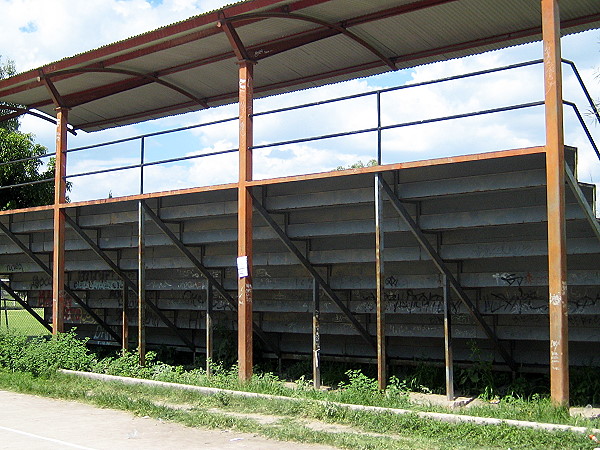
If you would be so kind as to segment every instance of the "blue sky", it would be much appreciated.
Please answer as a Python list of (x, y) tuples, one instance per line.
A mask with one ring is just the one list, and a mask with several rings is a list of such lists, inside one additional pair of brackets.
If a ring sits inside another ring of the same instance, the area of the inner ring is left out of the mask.
[[(232, 2), (212, 0), (54, 0), (0, 0), (0, 55), (13, 59), (19, 72), (214, 9)], [(384, 163), (523, 147), (543, 144), (543, 108), (533, 108), (516, 113), (505, 113), (390, 131), (383, 134)], [(383, 121), (388, 124), (436, 117), (544, 99), (540, 67), (524, 69), (435, 86), (409, 89), (383, 96)], [(256, 111), (422, 81), (539, 58), (542, 54), (540, 42), (481, 55), (275, 97), (256, 101)], [(322, 171), (376, 157), (376, 135), (372, 134), (347, 138), (282, 146), (255, 151), (255, 178), (261, 178)], [(370, 127), (376, 124), (374, 96), (326, 107), (256, 118), (255, 144)], [(233, 181), (237, 178), (236, 154), (231, 154), (145, 169), (146, 191), (161, 190)], [(146, 161), (233, 148), (237, 146), (237, 124), (233, 122), (160, 138), (147, 139)], [(139, 134), (235, 116), (237, 112), (235, 105), (94, 133), (81, 133), (70, 141), (70, 148)], [(600, 29), (563, 38), (563, 57), (575, 61), (594, 98), (600, 97), (600, 81), (596, 77), (600, 62)], [(138, 193), (139, 171), (130, 171), (73, 179), (72, 200), (80, 200)], [(69, 155), (68, 173), (72, 174), (138, 162), (139, 142)], [(566, 110), (565, 121), (566, 143), (580, 147), (580, 177), (586, 181), (600, 182), (600, 166), (571, 112)], [(27, 117), (22, 123), (22, 130), (35, 133), (38, 141), (52, 149), (54, 142), (54, 126)], [(565, 67), (565, 99), (575, 101), (585, 112), (588, 108), (571, 72)], [(592, 133), (600, 142), (600, 131), (592, 119), (585, 116)]]

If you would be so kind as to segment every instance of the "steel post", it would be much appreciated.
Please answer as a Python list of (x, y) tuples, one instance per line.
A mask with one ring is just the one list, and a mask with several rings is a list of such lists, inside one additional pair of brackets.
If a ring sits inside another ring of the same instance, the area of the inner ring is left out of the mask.
[(380, 180), (383, 174), (375, 174), (375, 236), (376, 246), (375, 251), (376, 255), (376, 314), (377, 346), (378, 386), (379, 390), (385, 390), (387, 378), (386, 369), (387, 361), (386, 354), (385, 308), (386, 310), (385, 291), (384, 249), (383, 210), (383, 195)]
[(448, 401), (453, 401), (455, 396), (454, 394), (453, 367), (453, 350), (452, 341), (451, 318), (451, 290), (450, 283), (447, 276), (443, 275), (444, 319), (444, 328), (445, 350), (445, 367), (446, 389), (446, 393)]
[(243, 264), (246, 274), (238, 277), (238, 350), (239, 380), (248, 381), (252, 375), (253, 356), (252, 303), (252, 200), (247, 183), (252, 180), (253, 110), (253, 63), (249, 61), (239, 61), (239, 171), (238, 194), (238, 257), (246, 258)]
[(125, 282), (123, 283), (122, 296), (122, 349), (124, 354), (128, 349), (129, 338), (128, 311), (128, 295), (129, 289)]
[(313, 278), (313, 318), (312, 322), (313, 326), (312, 330), (313, 346), (313, 385), (315, 389), (319, 389), (321, 386), (321, 355), (320, 332), (320, 286), (317, 280)]
[(57, 114), (56, 151), (54, 195), (53, 238), (53, 263), (52, 290), (53, 294), (52, 321), (52, 328), (54, 334), (64, 331), (65, 277), (65, 213), (61, 206), (66, 202), (66, 187), (67, 133), (68, 109), (63, 107), (56, 108)]
[(145, 318), (146, 310), (145, 299), (146, 295), (145, 288), (145, 259), (144, 261), (145, 239), (144, 230), (145, 214), (143, 200), (140, 200), (138, 204), (138, 288), (138, 348), (139, 364), (143, 366), (145, 363), (145, 344), (146, 340), (145, 335)]
[(212, 285), (207, 279), (206, 296), (207, 294), (206, 313), (206, 371), (209, 376), (212, 374), (213, 350), (213, 292)]
[(568, 321), (567, 312), (567, 276), (565, 202), (565, 170), (564, 147), (562, 82), (560, 38), (560, 13), (558, 0), (541, 0), (544, 56), (545, 102), (547, 197), (548, 233), (549, 309), (550, 335), (550, 377), (552, 402), (556, 405), (569, 405), (569, 396)]

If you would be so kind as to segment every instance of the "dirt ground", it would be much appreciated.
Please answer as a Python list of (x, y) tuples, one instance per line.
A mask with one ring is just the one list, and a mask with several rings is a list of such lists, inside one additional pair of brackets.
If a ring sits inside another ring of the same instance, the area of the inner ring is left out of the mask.
[(52, 450), (57, 449), (159, 449), (164, 450), (174, 448), (179, 450), (200, 448), (207, 449), (243, 449), (280, 450), (281, 448), (314, 450), (332, 448), (324, 446), (290, 443), (283, 443), (258, 436), (226, 430), (208, 430), (193, 428), (154, 419), (137, 417), (125, 412), (103, 409), (83, 404), (0, 391), (0, 449)]

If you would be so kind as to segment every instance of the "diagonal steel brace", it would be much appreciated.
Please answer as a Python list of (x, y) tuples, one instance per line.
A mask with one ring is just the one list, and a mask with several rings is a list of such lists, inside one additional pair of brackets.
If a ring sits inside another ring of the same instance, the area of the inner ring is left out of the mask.
[(18, 303), (25, 309), (42, 325), (50, 332), (52, 332), (52, 326), (45, 321), (39, 314), (12, 289), (8, 284), (1, 280), (0, 281), (0, 286)]
[(594, 212), (587, 201), (569, 165), (565, 163), (565, 170), (567, 182), (577, 201), (583, 211), (585, 216), (597, 238), (600, 240), (600, 224), (595, 216)]
[(312, 264), (298, 249), (292, 241), (276, 222), (272, 218), (268, 212), (252, 193), (250, 193), (253, 200), (253, 206), (278, 236), (283, 243), (288, 249), (300, 262), (305, 268), (314, 278), (323, 289), (326, 294), (338, 307), (365, 341), (375, 350), (377, 350), (376, 344), (373, 338), (356, 318), (352, 314), (350, 310), (345, 306), (329, 285), (321, 276)]
[(497, 337), (483, 318), (481, 314), (469, 298), (456, 279), (447, 267), (444, 261), (439, 254), (427, 239), (421, 229), (412, 218), (404, 206), (384, 179), (380, 176), (380, 183), (390, 200), (394, 208), (399, 214), (408, 226), (413, 235), (425, 251), (426, 251), (441, 274), (447, 277), (448, 282), (456, 294), (466, 307), (469, 312), (480, 326), (511, 370), (517, 371), (517, 365), (513, 359), (500, 343)]
[[(116, 342), (121, 343), (121, 337), (82, 300), (66, 283), (64, 286), (64, 291), (96, 321)], [(36, 264), (49, 276), (53, 278), (53, 273), (51, 268), (37, 257), (30, 249), (30, 248), (18, 239), (16, 235), (9, 230), (4, 224), (0, 222), (0, 230), (16, 245)]]
[[(116, 274), (123, 280), (123, 282), (128, 288), (137, 293), (137, 286), (106, 254), (84, 231), (71, 217), (65, 214), (66, 221), (69, 225), (91, 248), (111, 269)], [(174, 331), (177, 336), (182, 340), (184, 344), (194, 352), (195, 348), (194, 344), (176, 327), (152, 301), (146, 299), (146, 304), (165, 324), (169, 328)]]
[[(217, 291), (231, 306), (237, 312), (237, 303), (225, 289), (224, 287), (182, 242), (168, 227), (162, 219), (144, 202), (143, 205), (147, 214), (150, 218), (158, 227), (188, 259)], [(281, 351), (275, 347), (268, 339), (264, 332), (255, 321), (253, 324), (253, 330), (257, 337), (279, 357)]]

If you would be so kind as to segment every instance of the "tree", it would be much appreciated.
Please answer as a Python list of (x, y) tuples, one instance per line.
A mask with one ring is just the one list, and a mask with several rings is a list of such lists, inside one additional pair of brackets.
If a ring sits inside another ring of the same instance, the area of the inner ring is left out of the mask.
[[(44, 156), (47, 152), (47, 148), (34, 142), (34, 135), (20, 132), (18, 117), (0, 122), (0, 186), (20, 185), (15, 187), (0, 189), (0, 210), (4, 210), (53, 204), (54, 198), (54, 181), (49, 181), (41, 183), (35, 183), (47, 179), (53, 179), (55, 162), (52, 157), (46, 166), (39, 158), (33, 159), (28, 158)], [(14, 63), (10, 60), (3, 64), (0, 55), (0, 79), (16, 74)], [(0, 102), (0, 117), (12, 111), (8, 109), (2, 110), (2, 105), (15, 106)], [(10, 161), (19, 161), (11, 164), (3, 164)]]
[[(2, 57), (0, 54), (0, 79), (3, 79), (12, 76), (16, 74), (16, 68), (13, 60), (8, 59), (5, 63), (2, 63)], [(8, 120), (0, 122), (0, 128), (2, 128), (11, 131), (18, 131), (19, 127), (19, 123), (18, 118), (13, 118)], [(15, 107), (16, 105), (0, 102), (0, 117), (13, 111), (12, 110), (6, 109), (2, 109), (2, 105), (10, 106)]]

